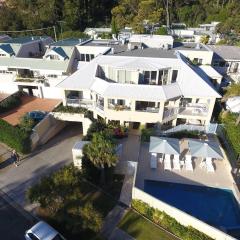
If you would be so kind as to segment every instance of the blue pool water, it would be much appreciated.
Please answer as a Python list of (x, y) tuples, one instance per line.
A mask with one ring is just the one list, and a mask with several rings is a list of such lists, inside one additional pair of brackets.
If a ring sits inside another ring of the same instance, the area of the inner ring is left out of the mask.
[(145, 180), (144, 183), (144, 191), (164, 202), (165, 202), (187, 213), (209, 224), (218, 228), (225, 228), (223, 229), (234, 228), (240, 225), (240, 210), (237, 202), (231, 190), (227, 190), (221, 189), (202, 186), (189, 185), (183, 184)]

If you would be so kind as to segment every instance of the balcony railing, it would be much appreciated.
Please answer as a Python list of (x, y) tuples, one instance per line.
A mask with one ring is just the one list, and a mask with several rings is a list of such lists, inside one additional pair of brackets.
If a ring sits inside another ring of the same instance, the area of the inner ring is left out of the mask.
[(163, 116), (163, 120), (168, 121), (170, 121), (177, 117), (178, 112), (179, 108), (175, 107), (171, 108), (165, 108), (164, 111)]
[(96, 104), (96, 108), (101, 109), (99, 110), (104, 111), (104, 105), (100, 104), (102, 103), (97, 102)]
[(159, 108), (152, 107), (148, 107), (146, 108), (137, 108), (136, 111), (141, 112), (146, 112), (155, 113), (159, 113)]
[(130, 106), (124, 105), (112, 104), (108, 104), (108, 109), (109, 109), (117, 111), (130, 111), (131, 110)]
[(93, 105), (93, 104), (92, 100), (87, 99), (71, 98), (67, 98), (67, 105), (69, 106), (78, 107), (82, 107), (86, 108), (94, 106)]
[(179, 109), (179, 114), (182, 115), (199, 116), (207, 116), (208, 114), (208, 107), (204, 104), (188, 104), (187, 106), (183, 107), (180, 106)]

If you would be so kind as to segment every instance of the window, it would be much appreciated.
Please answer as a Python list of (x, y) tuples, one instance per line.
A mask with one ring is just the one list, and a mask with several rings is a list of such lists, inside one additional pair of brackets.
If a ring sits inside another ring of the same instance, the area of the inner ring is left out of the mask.
[(59, 56), (57, 55), (49, 55), (49, 58), (52, 60), (60, 60)]
[(142, 84), (149, 84), (150, 78), (150, 71), (144, 71), (144, 83)]
[(33, 240), (39, 240), (39, 238), (38, 238), (32, 233), (27, 233), (28, 237)]
[(85, 61), (85, 54), (80, 54), (80, 61)]
[(86, 54), (86, 61), (89, 62), (90, 60), (90, 55), (88, 54)]
[(6, 54), (0, 53), (0, 57), (6, 57)]
[(172, 83), (176, 82), (178, 73), (178, 70), (173, 70), (172, 73), (172, 82), (171, 80)]
[(150, 72), (151, 74), (150, 80), (151, 78), (150, 84), (156, 84), (157, 72), (156, 71), (152, 71)]
[(57, 78), (58, 76), (54, 74), (50, 74), (48, 75), (47, 76), (47, 77), (52, 78)]
[(90, 54), (90, 58), (91, 60), (94, 59), (94, 54)]

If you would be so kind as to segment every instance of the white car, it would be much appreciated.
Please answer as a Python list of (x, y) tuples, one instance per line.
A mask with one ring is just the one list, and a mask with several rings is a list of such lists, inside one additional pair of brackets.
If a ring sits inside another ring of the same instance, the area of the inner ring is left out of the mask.
[(53, 228), (49, 225), (43, 221), (41, 221), (36, 224), (30, 229), (26, 231), (25, 235), (25, 239), (28, 240), (67, 240)]

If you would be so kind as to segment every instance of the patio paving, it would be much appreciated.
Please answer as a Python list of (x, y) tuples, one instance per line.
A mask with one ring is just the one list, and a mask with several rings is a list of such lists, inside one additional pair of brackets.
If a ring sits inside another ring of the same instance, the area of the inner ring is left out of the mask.
[[(233, 183), (233, 179), (231, 175), (231, 171), (229, 163), (227, 161), (225, 154), (223, 154), (225, 158), (222, 160), (214, 160), (213, 163), (215, 170), (213, 173), (209, 172), (205, 169), (200, 167), (201, 158), (193, 158), (193, 171), (188, 171), (183, 167), (179, 170), (164, 170), (164, 165), (158, 161), (157, 165), (157, 169), (150, 169), (150, 161), (149, 144), (144, 143), (141, 146), (140, 156), (139, 159), (136, 180), (136, 186), (141, 189), (144, 189), (144, 180), (164, 181), (171, 182), (186, 184), (198, 185), (202, 185), (212, 187), (232, 189)], [(186, 154), (188, 151), (187, 141), (183, 141), (180, 146), (182, 153)], [(180, 160), (182, 156), (181, 154)]]
[(28, 112), (36, 110), (44, 111), (49, 112), (53, 110), (57, 104), (58, 104), (62, 101), (59, 99), (43, 99), (35, 97), (29, 96), (21, 96), (22, 104), (18, 107), (8, 112), (1, 114), (0, 113), (0, 118), (1, 118), (9, 123), (14, 126), (15, 126), (20, 123), (20, 118), (26, 114)]

